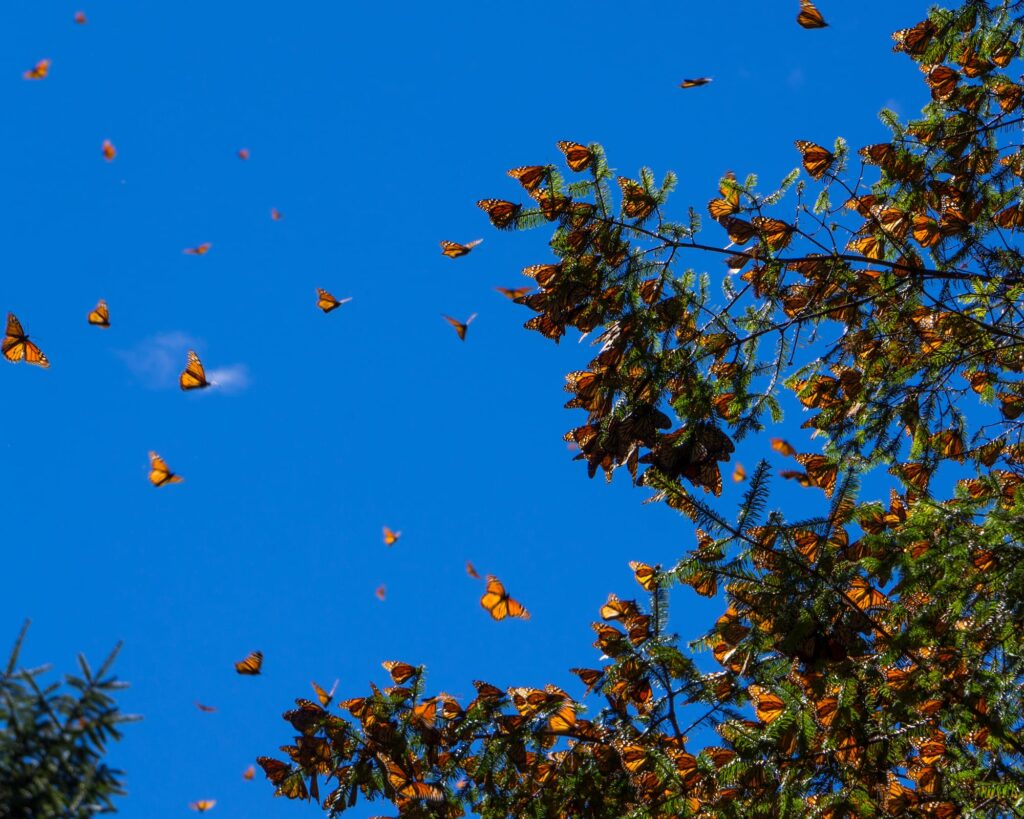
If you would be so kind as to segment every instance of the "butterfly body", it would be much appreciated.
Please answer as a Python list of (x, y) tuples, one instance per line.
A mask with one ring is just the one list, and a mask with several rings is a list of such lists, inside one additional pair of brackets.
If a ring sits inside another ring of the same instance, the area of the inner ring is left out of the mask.
[(184, 478), (172, 472), (166, 462), (156, 453), (151, 451), (149, 454), (151, 465), (149, 476), (150, 481), (155, 487), (159, 487), (170, 484), (183, 482)]
[(529, 619), (529, 613), (522, 604), (510, 597), (502, 583), (495, 576), (489, 575), (485, 592), (481, 599), (481, 606), (496, 620), (502, 620), (508, 617), (515, 617), (523, 619)]
[(339, 300), (330, 293), (320, 288), (317, 288), (318, 298), (317, 305), (324, 313), (328, 313), (353, 299), (350, 297)]
[(100, 299), (97, 304), (96, 308), (88, 313), (87, 317), (88, 323), (99, 327), (106, 328), (110, 328), (109, 313), (107, 305), (104, 299)]
[(799, 25), (807, 29), (814, 29), (827, 27), (827, 23), (820, 12), (810, 0), (800, 0), (800, 10), (797, 17), (797, 21)]
[(19, 321), (13, 313), (9, 313), (7, 318), (6, 335), (0, 347), (3, 355), (9, 362), (16, 363), (22, 361), (45, 368), (49, 368), (49, 362), (38, 346), (31, 342)]

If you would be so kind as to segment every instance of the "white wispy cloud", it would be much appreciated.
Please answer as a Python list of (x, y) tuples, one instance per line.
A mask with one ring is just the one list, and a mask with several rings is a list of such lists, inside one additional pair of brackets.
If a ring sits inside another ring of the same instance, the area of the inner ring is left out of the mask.
[[(156, 390), (177, 388), (179, 375), (186, 365), (188, 350), (202, 348), (201, 341), (181, 331), (174, 331), (156, 334), (141, 341), (133, 349), (118, 351), (117, 355), (141, 383), (148, 388)], [(233, 394), (244, 390), (252, 383), (246, 364), (237, 363), (207, 369), (206, 374), (212, 389), (195, 392), (207, 393), (218, 392)]]
[(128, 368), (149, 389), (169, 389), (177, 386), (177, 376), (184, 367), (188, 350), (197, 347), (197, 340), (185, 333), (176, 331), (156, 334), (143, 340), (133, 348), (129, 350), (118, 351), (118, 355)]

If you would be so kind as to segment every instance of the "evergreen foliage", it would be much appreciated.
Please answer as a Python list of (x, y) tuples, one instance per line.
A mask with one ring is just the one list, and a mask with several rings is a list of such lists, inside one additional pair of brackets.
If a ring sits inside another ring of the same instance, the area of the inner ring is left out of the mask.
[[(667, 203), (676, 178), (642, 169), (635, 179), (615, 175), (599, 145), (559, 144), (570, 170), (550, 166), (527, 186), (529, 206), (492, 199), (480, 203), (500, 229), (552, 227), (555, 262), (526, 268), (537, 289), (517, 300), (536, 314), (525, 326), (556, 341), (571, 327), (594, 336), (601, 349), (586, 371), (568, 374), (569, 407), (587, 411), (586, 422), (567, 433), (592, 475), (620, 470), (699, 526), (695, 547), (669, 568), (633, 564), (644, 600), (608, 599), (594, 643), (609, 663), (575, 671), (587, 687), (586, 710), (559, 688), (502, 690), (478, 681), (472, 702), (427, 693), (421, 668), (392, 666), (392, 686), (341, 702), (340, 715), (305, 699), (284, 716), (298, 734), (285, 760), (259, 759), (280, 796), (317, 799), (333, 815), (365, 799), (386, 799), (405, 817), (480, 815), (486, 817), (1008, 816), (1024, 814), (1024, 440), (1024, 278), (1018, 233), (1024, 228), (1021, 58), (1024, 1), (966, 0), (894, 35), (896, 48), (919, 65), (932, 99), (916, 121), (882, 112), (892, 141), (853, 151), (839, 138), (831, 148), (798, 142), (802, 168), (765, 193), (754, 176), (723, 178), (706, 227), (694, 208), (673, 220)], [(822, 449), (804, 454), (775, 438), (772, 454), (795, 461), (780, 476), (804, 486), (811, 514), (791, 521), (768, 505), (779, 482), (766, 459), (753, 470), (739, 510), (721, 507), (722, 471), (740, 437), (761, 433), (798, 401)], [(669, 594), (683, 585), (722, 602), (723, 613), (697, 644), (683, 647), (664, 627)], [(860, 498), (862, 476), (884, 470), (892, 480), (888, 504)], [(716, 745), (697, 748), (688, 737), (700, 726), (718, 732)], [(719, 273), (684, 269), (695, 250)], [(692, 657), (706, 649), (719, 667), (709, 674)]]
[(84, 819), (100, 813), (114, 813), (113, 797), (123, 795), (122, 772), (109, 767), (102, 761), (108, 742), (121, 739), (120, 724), (137, 718), (120, 713), (112, 694), (126, 685), (108, 674), (120, 647), (116, 648), (95, 673), (81, 654), (78, 659), (80, 675), (66, 675), (62, 682), (43, 683), (42, 679), (50, 667), (18, 668), (18, 657), (29, 625), (25, 623), (0, 679), (0, 816), (15, 819)]

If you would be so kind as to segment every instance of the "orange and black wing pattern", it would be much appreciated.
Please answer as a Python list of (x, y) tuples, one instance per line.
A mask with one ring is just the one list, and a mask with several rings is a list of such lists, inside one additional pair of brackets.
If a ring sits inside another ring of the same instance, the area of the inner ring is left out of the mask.
[(810, 29), (824, 28), (828, 25), (820, 12), (810, 0), (800, 0), (800, 10), (797, 17), (797, 21), (799, 25), (805, 28)]
[(485, 592), (481, 599), (481, 606), (496, 620), (502, 620), (508, 617), (515, 617), (523, 619), (529, 619), (529, 613), (522, 604), (510, 597), (502, 583), (493, 575), (487, 577), (487, 584)]
[(569, 141), (559, 141), (557, 144), (558, 149), (565, 155), (567, 163), (571, 170), (578, 172), (585, 170), (592, 163), (593, 155), (591, 151), (585, 146), (575, 142)]
[[(494, 227), (501, 229), (511, 226), (515, 221), (523, 206), (506, 200), (494, 199), (484, 199), (477, 202), (477, 206), (486, 213)], [(445, 249), (445, 255), (449, 255)], [(442, 248), (446, 247), (442, 243)], [(456, 243), (448, 243), (453, 245)]]
[(100, 299), (97, 304), (94, 310), (90, 311), (87, 316), (88, 323), (94, 325), (105, 328), (110, 328), (109, 311), (105, 300)]
[(701, 77), (699, 78), (695, 78), (685, 79), (681, 82), (679, 87), (685, 89), (697, 87), (709, 84), (712, 80), (712, 78), (706, 77)]
[(24, 362), (45, 368), (49, 367), (49, 362), (38, 346), (31, 342), (16, 316), (12, 313), (8, 313), (6, 331), (0, 350), (5, 358), (12, 363)]
[(166, 462), (155, 452), (149, 452), (150, 466), (149, 480), (155, 487), (159, 487), (170, 484), (183, 482), (184, 478), (172, 472)]
[(42, 80), (48, 75), (51, 63), (51, 59), (43, 59), (38, 62), (30, 69), (23, 73), (23, 78), (29, 80)]
[(804, 167), (812, 178), (820, 180), (830, 168), (835, 159), (834, 154), (821, 146), (805, 140), (797, 140), (794, 145), (801, 152)]
[(188, 350), (187, 365), (184, 371), (180, 374), (179, 381), (180, 389), (185, 390), (200, 389), (212, 386), (206, 377), (204, 368), (200, 360), (194, 351)]
[(235, 663), (234, 666), (237, 673), (241, 675), (260, 675), (263, 661), (262, 651), (254, 651), (249, 654), (241, 661)]
[(348, 302), (352, 300), (351, 297), (345, 298), (340, 300), (322, 288), (317, 288), (318, 299), (317, 303), (317, 307), (325, 313), (328, 313)]
[(460, 340), (465, 341), (467, 331), (469, 324), (473, 321), (476, 316), (475, 312), (464, 322), (459, 321), (453, 317), (443, 314), (443, 318), (450, 323), (455, 330)]
[(467, 255), (473, 248), (482, 243), (483, 239), (478, 239), (464, 244), (448, 241), (441, 241), (440, 244), (442, 250), (442, 254), (449, 258), (457, 258)]

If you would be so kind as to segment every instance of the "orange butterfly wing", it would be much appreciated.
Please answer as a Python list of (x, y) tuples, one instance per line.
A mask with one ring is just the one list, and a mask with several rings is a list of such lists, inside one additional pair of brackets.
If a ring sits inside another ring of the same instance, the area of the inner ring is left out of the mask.
[(244, 659), (234, 664), (237, 673), (243, 675), (259, 675), (261, 672), (263, 657), (262, 652), (258, 651), (253, 651)]
[(585, 146), (575, 142), (569, 141), (558, 141), (557, 146), (561, 152), (565, 155), (567, 163), (571, 170), (578, 172), (585, 170), (592, 162), (593, 156), (590, 150)]
[(383, 534), (383, 538), (385, 545), (390, 546), (394, 545), (398, 540), (401, 535), (401, 531), (392, 531), (388, 526), (382, 527)]
[(797, 17), (797, 21), (799, 25), (807, 29), (814, 29), (826, 27), (828, 25), (819, 11), (810, 0), (801, 0), (801, 7)]
[(167, 484), (183, 482), (184, 478), (172, 472), (165, 461), (156, 453), (151, 451), (149, 455), (151, 463), (151, 467), (149, 475), (149, 479), (156, 488)]
[(200, 800), (190, 803), (189, 807), (193, 810), (201, 813), (211, 810), (216, 804), (216, 800)]
[(700, 78), (684, 79), (679, 87), (685, 89), (702, 86), (709, 83), (713, 80), (708, 77), (702, 77)]
[(529, 614), (521, 603), (510, 598), (502, 583), (495, 576), (488, 576), (486, 590), (480, 601), (483, 608), (496, 620), (502, 620), (508, 617), (517, 617), (523, 619), (529, 619)]
[(105, 300), (100, 299), (95, 309), (89, 312), (87, 316), (88, 323), (94, 325), (105, 328), (110, 328), (109, 315), (109, 311)]
[(206, 378), (204, 367), (194, 351), (189, 350), (186, 369), (181, 374), (179, 378), (180, 389), (184, 390), (199, 389), (209, 387), (210, 383)]
[(482, 243), (483, 239), (480, 239), (464, 244), (448, 241), (441, 241), (440, 244), (442, 250), (442, 254), (450, 258), (456, 258), (467, 255), (473, 248)]
[(116, 148), (110, 140), (104, 140), (102, 144), (102, 153), (105, 160), (109, 162), (115, 158), (117, 154)]
[(326, 314), (346, 303), (352, 300), (351, 297), (339, 300), (331, 294), (321, 288), (317, 288), (318, 298), (317, 306)]
[(212, 243), (206, 242), (208, 243), (203, 243), (195, 247), (184, 249), (183, 253), (190, 255), (194, 255), (201, 256), (206, 254), (212, 247)]

